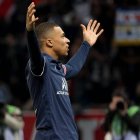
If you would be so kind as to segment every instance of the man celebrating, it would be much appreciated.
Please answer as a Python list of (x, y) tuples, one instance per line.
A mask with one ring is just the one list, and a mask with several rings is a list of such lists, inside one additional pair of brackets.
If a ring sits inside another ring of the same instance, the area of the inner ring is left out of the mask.
[(32, 2), (29, 6), (27, 11), (26, 26), (27, 32), (28, 48), (30, 56), (29, 62), (28, 62), (26, 70), (27, 82), (31, 97), (33, 101), (33, 105), (36, 115), (37, 120), (36, 121), (36, 126), (37, 132), (34, 140), (78, 140), (77, 128), (74, 119), (74, 117), (70, 101), (69, 96), (68, 88), (66, 80), (67, 80), (76, 75), (81, 69), (86, 59), (91, 46), (93, 46), (98, 38), (102, 33), (103, 29), (96, 33), (100, 25), (95, 19), (94, 23), (91, 19), (86, 28), (82, 23), (81, 25), (83, 32), (83, 42), (80, 48), (76, 54), (65, 64), (63, 64), (59, 61), (60, 57), (68, 55), (69, 47), (70, 40), (66, 38), (64, 33), (60, 26), (54, 23), (44, 22), (35, 27), (35, 23), (39, 18), (35, 16), (36, 9), (35, 8), (35, 4)]

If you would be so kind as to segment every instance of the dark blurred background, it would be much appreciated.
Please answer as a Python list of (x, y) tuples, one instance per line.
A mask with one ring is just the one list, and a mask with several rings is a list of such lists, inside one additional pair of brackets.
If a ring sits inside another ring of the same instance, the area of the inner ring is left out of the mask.
[[(103, 105), (109, 103), (114, 89), (124, 88), (132, 101), (136, 101), (136, 87), (138, 87), (140, 79), (140, 46), (139, 35), (139, 27), (138, 25), (140, 17), (139, 6), (140, 8), (140, 0), (70, 0), (35, 0), (37, 11), (36, 15), (40, 17), (39, 22), (50, 20), (54, 21), (62, 27), (65, 32), (67, 37), (71, 40), (71, 45), (69, 55), (63, 62), (67, 61), (78, 49), (82, 41), (82, 34), (80, 26), (80, 22), (86, 25), (90, 18), (98, 20), (101, 24), (101, 28), (103, 28), (104, 32), (90, 52), (89, 56), (84, 67), (77, 77), (70, 81), (69, 80), (70, 93), (70, 97), (73, 105), (77, 107), (91, 107), (97, 105)], [(28, 58), (25, 24), (27, 8), (31, 1), (32, 0), (0, 0), (0, 90), (3, 90), (7, 95), (9, 103), (14, 104), (26, 109), (30, 109), (29, 105), (30, 97), (26, 84), (25, 77), (25, 69)], [(126, 32), (128, 40), (121, 38), (122, 34), (126, 33), (124, 26), (125, 25), (130, 28), (133, 28)], [(129, 21), (130, 17), (138, 19), (135, 23), (130, 21)], [(121, 20), (128, 20), (127, 22), (121, 22)], [(136, 33), (137, 34), (136, 38), (132, 35)], [(123, 23), (123, 27), (119, 27), (122, 25)]]

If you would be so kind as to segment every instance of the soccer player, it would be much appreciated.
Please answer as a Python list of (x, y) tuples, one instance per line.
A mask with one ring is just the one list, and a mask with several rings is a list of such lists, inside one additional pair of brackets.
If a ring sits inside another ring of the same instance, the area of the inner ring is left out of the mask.
[(59, 61), (60, 57), (68, 55), (69, 47), (70, 40), (66, 38), (64, 33), (60, 26), (54, 23), (44, 22), (35, 27), (35, 23), (39, 18), (35, 16), (36, 9), (35, 8), (35, 4), (32, 2), (29, 6), (27, 11), (26, 26), (27, 33), (28, 47), (30, 58), (26, 70), (27, 82), (30, 94), (33, 101), (33, 106), (35, 111), (36, 117), (36, 126), (37, 132), (34, 140), (78, 140), (78, 135), (73, 113), (70, 101), (69, 96), (68, 88), (66, 80), (70, 79), (78, 73), (81, 69), (86, 59), (91, 46), (93, 46), (98, 38), (102, 33), (103, 29), (97, 33), (98, 29), (100, 25), (96, 20), (94, 21), (90, 20), (86, 28), (82, 23), (81, 25), (83, 32), (83, 42), (80, 48), (76, 54), (65, 64), (63, 64)]

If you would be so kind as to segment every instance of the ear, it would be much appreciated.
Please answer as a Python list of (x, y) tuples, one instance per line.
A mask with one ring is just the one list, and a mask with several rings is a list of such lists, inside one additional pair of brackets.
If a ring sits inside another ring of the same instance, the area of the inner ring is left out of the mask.
[(47, 39), (46, 41), (46, 45), (50, 47), (54, 46), (53, 45), (52, 40), (51, 39)]

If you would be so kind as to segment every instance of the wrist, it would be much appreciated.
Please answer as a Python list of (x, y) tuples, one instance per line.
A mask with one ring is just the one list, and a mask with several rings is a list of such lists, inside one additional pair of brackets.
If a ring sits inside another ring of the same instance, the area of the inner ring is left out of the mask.
[(87, 42), (89, 41), (84, 40), (83, 43), (85, 43), (87, 46), (91, 47), (91, 45)]
[(33, 31), (33, 27), (30, 27), (26, 26), (26, 29), (28, 32)]

